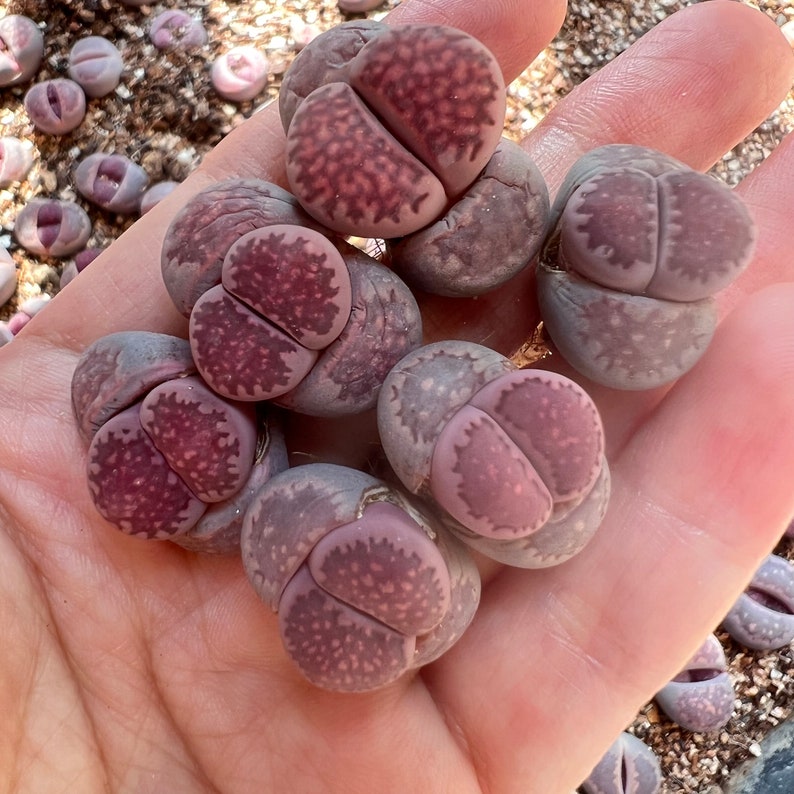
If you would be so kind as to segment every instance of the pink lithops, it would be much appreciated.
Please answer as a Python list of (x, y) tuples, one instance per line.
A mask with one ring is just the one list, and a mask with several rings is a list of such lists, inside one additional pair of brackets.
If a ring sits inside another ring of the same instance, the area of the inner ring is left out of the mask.
[(24, 141), (18, 138), (7, 136), (0, 138), (0, 188), (7, 187), (15, 182), (22, 181), (27, 175), (33, 163), (33, 155), (32, 148)]
[[(503, 78), (495, 57), (477, 40), (460, 31), (442, 26), (406, 25), (379, 31), (353, 54), (348, 66), (333, 71), (345, 81), (327, 82), (320, 69), (319, 86), (309, 93), (303, 84), (299, 92), (305, 95), (287, 125), (287, 175), (293, 192), (314, 218), (338, 233), (390, 238), (411, 233), (439, 218), (449, 201), (457, 197), (472, 183), (489, 160), (500, 139), (506, 103)], [(327, 61), (329, 49), (335, 55), (346, 50), (333, 44), (333, 37), (318, 36), (300, 55)]]
[(15, 262), (8, 251), (4, 247), (0, 246), (0, 305), (7, 303), (16, 292), (17, 282), (17, 276)]
[(200, 47), (207, 43), (207, 33), (201, 21), (185, 11), (178, 9), (172, 9), (161, 12), (153, 19), (149, 31), (149, 38), (158, 49), (172, 49), (176, 48), (189, 49)]
[(141, 198), (148, 184), (148, 176), (143, 168), (124, 155), (116, 154), (94, 153), (81, 160), (74, 172), (76, 186), (81, 195), (103, 209), (122, 214), (131, 214), (137, 212)]
[(786, 647), (794, 640), (794, 566), (787, 560), (777, 555), (769, 555), (755, 573), (748, 588), (739, 597), (723, 621), (723, 627), (735, 641), (747, 647), (758, 650), (771, 650)]
[(74, 260), (66, 264), (61, 271), (60, 280), (60, 287), (64, 288), (102, 252), (102, 248), (86, 248), (76, 254)]
[(7, 330), (13, 335), (17, 334), (50, 302), (50, 296), (45, 294), (30, 298), (20, 303), (17, 310), (8, 321)]
[(573, 381), (549, 371), (513, 369), (509, 361), (484, 347), (459, 341), (430, 344), (410, 353), (387, 375), (378, 400), (378, 424), (383, 448), (394, 471), (408, 489), (445, 509), (447, 526), (470, 545), (497, 560), (521, 567), (542, 567), (560, 563), (582, 549), (600, 523), (606, 509), (610, 483), (604, 455), (604, 438), (600, 417), (590, 397)]
[(87, 96), (92, 98), (105, 96), (118, 86), (123, 68), (122, 55), (112, 42), (102, 36), (89, 36), (75, 42), (70, 51), (68, 69), (70, 78), (79, 84)]
[(26, 250), (37, 255), (58, 257), (67, 256), (83, 248), (91, 234), (92, 228), (91, 222), (86, 212), (77, 204), (56, 199), (34, 198), (21, 209), (16, 219), (14, 233), (17, 240)]
[(637, 737), (627, 732), (623, 732), (605, 754), (580, 787), (583, 794), (657, 794), (661, 791), (662, 777), (661, 767), (658, 758), (650, 748)]
[(438, 657), (460, 637), (476, 611), (481, 587), (476, 568), (466, 551), (448, 535), (436, 531), (429, 519), (384, 483), (362, 472), (331, 464), (312, 464), (287, 470), (271, 479), (256, 495), (244, 518), (241, 542), (244, 567), (257, 593), (278, 615), (283, 645), (301, 673), (312, 683), (326, 689), (351, 692), (373, 690)]
[(238, 46), (219, 56), (213, 63), (210, 74), (211, 83), (216, 92), (223, 98), (233, 102), (242, 102), (251, 100), (261, 94), (267, 84), (270, 70), (267, 58), (260, 50), (252, 46)]
[(44, 44), (42, 32), (33, 20), (23, 15), (11, 14), (0, 18), (0, 88), (26, 82), (33, 78), (37, 72), (43, 56)]
[(27, 92), (24, 99), (24, 106), (32, 124), (41, 132), (58, 136), (67, 134), (77, 128), (84, 119), (86, 110), (86, 99), (85, 94), (79, 84), (72, 80), (64, 78), (57, 78), (34, 84)]
[(702, 645), (677, 676), (655, 695), (655, 700), (668, 716), (684, 729), (696, 732), (709, 732), (719, 730), (728, 722), (732, 715), (734, 704), (734, 688), (728, 672), (724, 652), (718, 639), (713, 635), (709, 635)]
[(374, 10), (383, 4), (383, 0), (338, 0), (338, 8), (344, 12), (353, 13), (365, 13)]
[(756, 235), (755, 225), (739, 197), (723, 184), (655, 150), (621, 144), (602, 147), (584, 156), (569, 172), (552, 209), (552, 231), (538, 274), (539, 301), (545, 325), (559, 351), (575, 368), (593, 380), (615, 388), (646, 389), (672, 381), (692, 367), (709, 343), (717, 321), (712, 296), (733, 281), (752, 259)]
[(167, 180), (156, 183), (150, 187), (142, 194), (139, 204), (139, 212), (142, 216), (148, 212), (162, 200), (168, 196), (177, 187), (179, 183), (174, 181)]

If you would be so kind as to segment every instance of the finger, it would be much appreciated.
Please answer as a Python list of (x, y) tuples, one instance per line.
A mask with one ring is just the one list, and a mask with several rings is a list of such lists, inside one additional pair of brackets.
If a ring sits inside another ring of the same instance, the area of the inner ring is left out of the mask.
[[(613, 464), (614, 492), (605, 523), (582, 553), (560, 567), (537, 572), (505, 571), (486, 590), (477, 618), (459, 644), (426, 677), (433, 692), (478, 756), (490, 760), (479, 768), (489, 791), (565, 791), (579, 784), (615, 736), (719, 622), (764, 555), (773, 547), (794, 508), (790, 484), (794, 475), (794, 317), (794, 286), (788, 283), (757, 293), (725, 320), (700, 367), (678, 383)], [(584, 747), (581, 757), (570, 736)]]
[[(160, 276), (160, 249), (165, 231), (172, 217), (190, 196), (213, 181), (235, 176), (254, 176), (282, 183), (284, 138), (276, 106), (272, 105), (255, 115), (229, 135), (206, 157), (201, 167), (169, 197), (141, 219), (93, 263), (91, 267), (45, 311), (37, 324), (31, 324), (29, 333), (57, 334), (57, 342), (78, 349), (97, 337), (115, 330), (144, 328), (170, 333), (184, 333), (184, 322), (171, 305)], [(414, 0), (400, 6), (395, 18), (400, 24), (415, 21), (445, 23), (471, 31), (490, 47), (510, 79), (545, 46), (558, 29), (565, 9), (564, 0), (533, 2), (529, 0), (504, 0), (488, 3), (471, 3), (466, 0)]]

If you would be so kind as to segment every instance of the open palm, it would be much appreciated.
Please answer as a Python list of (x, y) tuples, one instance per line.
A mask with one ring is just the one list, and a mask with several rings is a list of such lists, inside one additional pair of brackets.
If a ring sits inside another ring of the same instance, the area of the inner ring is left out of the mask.
[[(282, 133), (272, 107), (255, 116), (221, 144), (192, 178), (123, 236), (0, 353), (0, 703), (0, 783), (6, 792), (294, 792), (566, 793), (577, 785), (641, 704), (670, 678), (722, 616), (794, 513), (794, 286), (794, 249), (790, 239), (794, 193), (794, 141), (788, 140), (739, 188), (761, 228), (757, 258), (745, 276), (721, 297), (723, 321), (706, 358), (671, 389), (641, 395), (592, 390), (605, 419), (615, 489), (606, 521), (585, 551), (561, 567), (535, 572), (486, 566), (482, 605), (471, 627), (454, 649), (433, 665), (374, 694), (338, 695), (319, 691), (301, 679), (281, 649), (275, 617), (256, 599), (237, 559), (202, 558), (167, 543), (148, 543), (124, 536), (96, 517), (84, 481), (85, 450), (71, 415), (68, 384), (80, 350), (102, 334), (127, 329), (185, 332), (159, 280), (159, 243), (171, 216), (190, 194), (220, 177), (251, 174), (282, 182)], [(778, 104), (794, 77), (792, 52), (769, 19), (739, 3), (714, 0), (673, 16), (566, 99), (525, 143), (554, 189), (576, 156), (595, 146), (617, 140), (660, 148), (698, 168), (706, 168), (758, 124)], [(478, 35), (496, 54), (509, 81), (550, 41), (564, 14), (563, 0), (406, 0), (389, 21), (443, 22)], [(490, 298), (493, 314), (461, 326), (447, 304), (426, 307), (427, 326), (434, 337), (467, 335), (512, 352), (530, 321), (515, 289)]]

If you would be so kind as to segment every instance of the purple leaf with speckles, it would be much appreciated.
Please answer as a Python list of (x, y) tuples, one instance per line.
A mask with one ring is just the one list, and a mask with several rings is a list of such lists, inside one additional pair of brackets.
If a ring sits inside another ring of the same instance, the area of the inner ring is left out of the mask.
[(14, 233), (17, 240), (26, 250), (41, 256), (68, 256), (84, 247), (92, 231), (91, 222), (86, 212), (77, 204), (56, 199), (46, 199), (36, 198), (29, 201), (20, 211), (16, 219)]
[(616, 740), (582, 784), (581, 789), (584, 794), (657, 794), (661, 790), (662, 774), (658, 759), (651, 749), (639, 739), (628, 732), (623, 732)]
[(148, 184), (148, 177), (144, 169), (124, 155), (96, 153), (82, 159), (75, 169), (75, 180), (78, 191), (87, 199), (105, 210), (125, 214), (136, 213), (140, 204), (141, 197)]
[(80, 434), (89, 441), (101, 425), (114, 415), (141, 399), (149, 390), (166, 381), (194, 373), (195, 368), (187, 341), (177, 337), (145, 331), (126, 331), (107, 335), (92, 343), (82, 354), (73, 374), (71, 386), (72, 404)]
[(165, 539), (186, 531), (196, 523), (206, 509), (206, 505), (197, 498), (171, 468), (141, 426), (139, 416), (139, 406), (136, 404), (110, 419), (96, 432), (89, 448), (87, 469), (89, 489), (98, 512), (108, 521), (127, 534), (153, 539)]
[(701, 647), (672, 681), (656, 694), (655, 700), (668, 716), (686, 730), (697, 732), (708, 732), (718, 730), (726, 724), (732, 715), (735, 694), (732, 683), (727, 671), (727, 665), (722, 647), (714, 635), (709, 635)]
[(749, 648), (760, 650), (771, 650), (785, 647), (794, 640), (794, 567), (788, 560), (776, 555), (769, 555), (758, 568), (745, 592), (737, 600), (723, 621), (723, 627), (733, 639)]
[(305, 677), (320, 687), (342, 691), (361, 691), (383, 687), (416, 665), (433, 661), (459, 638), (471, 619), (479, 601), (479, 577), (469, 555), (449, 537), (438, 535), (422, 514), (381, 481), (359, 471), (329, 464), (310, 464), (280, 473), (257, 493), (245, 516), (241, 544), (245, 569), (256, 591), (277, 613), (285, 648)]
[(76, 129), (85, 117), (86, 105), (85, 95), (80, 85), (72, 80), (61, 78), (56, 78), (37, 83), (28, 90), (24, 98), (24, 105), (31, 122), (38, 130), (53, 135), (64, 135)]

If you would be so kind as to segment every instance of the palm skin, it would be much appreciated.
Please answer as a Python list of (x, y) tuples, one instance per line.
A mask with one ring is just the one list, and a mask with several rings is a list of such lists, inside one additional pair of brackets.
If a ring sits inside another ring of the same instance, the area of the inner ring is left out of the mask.
[[(236, 559), (204, 559), (164, 543), (144, 543), (117, 533), (96, 516), (84, 485), (84, 448), (70, 415), (69, 382), (77, 357), (88, 342), (111, 331), (136, 328), (184, 334), (184, 322), (170, 306), (159, 277), (159, 243), (170, 218), (187, 196), (215, 178), (251, 173), (280, 182), (283, 138), (274, 112), (262, 111), (220, 145), (191, 179), (132, 228), (0, 353), (0, 621), (4, 636), (0, 667), (0, 782), (8, 792), (329, 792), (567, 793), (578, 784), (643, 703), (672, 676), (720, 619), (794, 514), (794, 319), (789, 207), (794, 206), (794, 143), (790, 139), (739, 188), (761, 228), (758, 254), (748, 273), (722, 297), (723, 323), (705, 359), (671, 389), (638, 395), (591, 390), (604, 415), (615, 490), (606, 521), (586, 550), (561, 567), (533, 573), (483, 565), (486, 582), (479, 614), (463, 639), (438, 663), (379, 692), (353, 696), (322, 692), (303, 682), (281, 650), (275, 618), (255, 597)], [(677, 13), (565, 100), (526, 142), (554, 190), (571, 161), (591, 147), (618, 140), (660, 148), (698, 168), (706, 168), (764, 118), (783, 97), (794, 75), (792, 52), (770, 21), (742, 4), (717, 0)], [(565, 12), (561, 0), (502, 0), (480, 5), (460, 0), (407, 0), (391, 20), (443, 22), (467, 29), (493, 48), (509, 81), (553, 36)], [(492, 344), (494, 323), (458, 326), (454, 315), (426, 307), (431, 336), (471, 335)], [(506, 353), (519, 344), (530, 318), (511, 323), (528, 308), (500, 293), (500, 327), (518, 329), (495, 337)]]

